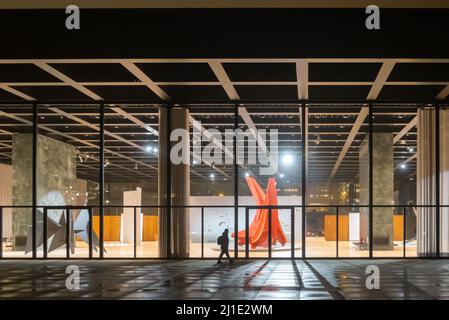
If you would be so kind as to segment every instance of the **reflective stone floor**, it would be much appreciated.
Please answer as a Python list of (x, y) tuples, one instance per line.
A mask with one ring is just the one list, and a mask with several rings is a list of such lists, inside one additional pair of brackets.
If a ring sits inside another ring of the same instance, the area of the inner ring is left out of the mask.
[[(90, 261), (56, 261), (28, 261), (2, 260), (0, 264), (0, 299), (203, 299), (289, 299), (321, 300), (326, 299), (449, 299), (449, 260), (308, 260), (304, 261), (276, 260), (237, 261), (230, 265), (226, 263), (215, 265), (215, 261), (186, 260), (182, 261), (130, 261), (126, 260)], [(365, 286), (365, 270), (367, 265), (377, 265), (380, 270), (380, 290), (367, 290)], [(77, 265), (80, 271), (80, 290), (67, 290), (65, 283), (68, 276), (65, 272), (67, 265)]]

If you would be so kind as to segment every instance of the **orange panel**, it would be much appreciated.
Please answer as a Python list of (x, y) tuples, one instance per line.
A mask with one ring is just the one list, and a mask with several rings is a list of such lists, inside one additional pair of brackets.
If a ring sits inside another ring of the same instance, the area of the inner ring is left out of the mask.
[(158, 217), (156, 214), (155, 216), (151, 215), (144, 215), (143, 218), (143, 241), (157, 241), (158, 239)]
[[(104, 241), (120, 241), (120, 236), (121, 216), (119, 215), (105, 215), (104, 218)], [(99, 216), (94, 214), (93, 219), (93, 228), (96, 234), (99, 235)]]
[[(326, 241), (336, 241), (337, 236), (336, 233), (336, 215), (326, 215), (324, 219), (325, 228), (324, 232)], [(339, 215), (339, 241), (349, 241), (349, 215)]]
[(393, 218), (393, 237), (394, 241), (403, 241), (403, 230), (404, 232), (403, 223), (403, 216), (401, 215), (394, 215)]

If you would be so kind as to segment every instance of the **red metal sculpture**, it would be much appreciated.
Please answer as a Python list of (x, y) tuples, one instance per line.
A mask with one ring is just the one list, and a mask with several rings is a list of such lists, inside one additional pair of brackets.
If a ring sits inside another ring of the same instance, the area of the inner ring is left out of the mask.
[[(268, 227), (269, 209), (257, 209), (254, 218), (249, 227), (249, 243), (252, 249), (259, 247), (268, 247)], [(247, 177), (246, 180), (248, 185), (255, 200), (257, 206), (270, 206), (268, 205), (276, 206), (278, 203), (277, 199), (276, 182), (274, 178), (269, 178), (267, 188), (265, 193), (257, 182), (253, 177)], [(274, 245), (278, 242), (284, 245), (287, 241), (278, 217), (278, 209), (272, 209), (271, 215), (272, 237), (272, 244)], [(238, 231), (238, 245), (245, 245), (245, 230)], [(235, 237), (235, 233), (232, 233), (231, 237)]]

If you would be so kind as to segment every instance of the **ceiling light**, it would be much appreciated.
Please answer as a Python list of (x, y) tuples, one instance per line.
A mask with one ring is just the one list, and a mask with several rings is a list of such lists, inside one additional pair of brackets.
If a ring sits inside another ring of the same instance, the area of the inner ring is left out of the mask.
[(148, 145), (146, 146), (145, 147), (145, 151), (147, 152), (151, 152), (153, 150), (152, 146)]
[(245, 177), (249, 177), (250, 176), (249, 172), (246, 172), (245, 175)]
[(154, 148), (153, 151), (154, 153), (158, 153), (158, 148)]
[(406, 167), (407, 167), (405, 163), (401, 163), (403, 164), (400, 164), (400, 168), (402, 169), (406, 169)]
[(215, 174), (214, 173), (210, 173), (209, 177), (211, 178), (209, 179), (214, 179), (215, 178)]
[(291, 154), (285, 154), (282, 158), (282, 163), (285, 165), (291, 165), (293, 162), (293, 158)]
[(284, 178), (284, 174), (282, 172), (279, 176), (280, 178)]

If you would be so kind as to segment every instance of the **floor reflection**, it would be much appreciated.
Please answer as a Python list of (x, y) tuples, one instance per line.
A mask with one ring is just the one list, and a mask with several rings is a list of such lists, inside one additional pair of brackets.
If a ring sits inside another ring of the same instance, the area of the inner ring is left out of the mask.
[[(352, 299), (449, 299), (449, 273), (445, 260), (276, 260), (237, 261), (232, 264), (215, 265), (215, 261), (210, 260), (158, 261), (115, 260), (101, 261), (72, 260), (30, 261), (4, 260), (0, 262), (0, 299), (31, 299), (223, 299), (305, 299), (309, 300)], [(376, 264), (381, 270), (380, 290), (367, 290), (365, 286), (365, 272), (367, 265)], [(72, 291), (65, 288), (66, 275), (65, 270), (67, 265), (78, 265), (81, 273), (80, 290)]]

